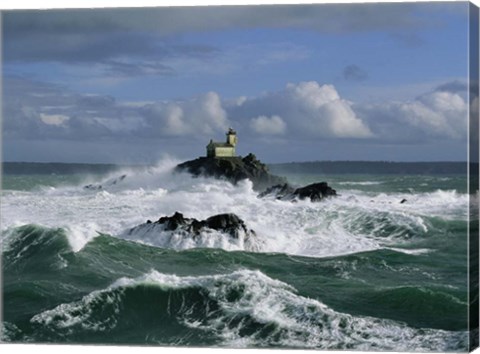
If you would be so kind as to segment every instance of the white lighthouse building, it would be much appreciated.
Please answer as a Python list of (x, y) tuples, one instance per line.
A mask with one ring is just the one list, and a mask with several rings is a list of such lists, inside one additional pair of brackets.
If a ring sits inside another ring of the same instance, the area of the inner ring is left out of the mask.
[(226, 135), (226, 142), (214, 142), (211, 139), (209, 143), (206, 147), (207, 151), (207, 157), (232, 157), (236, 156), (235, 147), (237, 143), (238, 139), (235, 131), (230, 127)]

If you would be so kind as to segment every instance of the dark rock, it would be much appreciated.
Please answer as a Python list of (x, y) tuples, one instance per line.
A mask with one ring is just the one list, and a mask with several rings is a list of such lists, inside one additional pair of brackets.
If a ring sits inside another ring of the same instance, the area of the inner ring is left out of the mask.
[(288, 200), (305, 199), (309, 198), (313, 202), (319, 201), (327, 197), (335, 196), (337, 195), (335, 190), (328, 186), (327, 182), (321, 182), (308, 185), (307, 186), (295, 189), (295, 188), (288, 184), (275, 185), (269, 188), (263, 192), (258, 195), (260, 198), (271, 195), (275, 196), (278, 200)]
[(321, 183), (316, 183), (308, 185), (304, 187), (296, 189), (293, 194), (293, 195), (302, 199), (310, 198), (312, 202), (313, 201), (319, 201), (327, 197), (336, 195), (336, 191), (330, 187), (328, 185), (326, 182), (319, 182)]
[(247, 179), (252, 180), (254, 190), (262, 190), (277, 184), (282, 184), (286, 183), (286, 178), (270, 174), (267, 166), (258, 160), (255, 155), (251, 153), (244, 157), (202, 157), (177, 165), (176, 170), (180, 172), (185, 171), (190, 173), (194, 176), (201, 176), (212, 177), (229, 181), (234, 184), (242, 180)]
[(181, 213), (177, 212), (172, 216), (170, 217), (162, 217), (155, 223), (163, 224), (165, 225), (165, 229), (171, 231), (176, 230), (179, 226), (183, 226), (187, 225), (190, 221), (192, 219), (185, 219)]
[(212, 229), (225, 232), (231, 235), (232, 237), (237, 238), (239, 237), (239, 231), (241, 230), (247, 234), (255, 234), (253, 230), (248, 230), (244, 222), (236, 215), (231, 213), (229, 214), (221, 214), (210, 217), (205, 220), (206, 226)]
[(175, 212), (173, 216), (164, 216), (154, 223), (157, 224), (164, 225), (165, 230), (170, 231), (184, 231), (195, 236), (199, 235), (202, 232), (210, 229), (222, 232), (227, 234), (234, 238), (240, 238), (240, 232), (244, 232), (246, 237), (247, 238), (256, 234), (252, 229), (248, 229), (243, 220), (236, 215), (231, 213), (227, 214), (221, 214), (215, 215), (204, 220), (199, 220), (192, 218), (185, 218), (180, 212)]

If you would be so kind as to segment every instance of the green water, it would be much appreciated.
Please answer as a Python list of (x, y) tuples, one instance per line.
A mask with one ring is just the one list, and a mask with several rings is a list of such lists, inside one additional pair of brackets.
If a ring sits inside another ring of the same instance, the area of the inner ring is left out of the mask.
[[(315, 236), (330, 231), (333, 238), (337, 229), (341, 227), (339, 242), (365, 240), (380, 245), (373, 249), (319, 257), (268, 251), (251, 252), (244, 250), (230, 251), (218, 248), (178, 249), (124, 239), (107, 232), (93, 238), (77, 251), (72, 249), (72, 230), (62, 225), (76, 219), (61, 220), (55, 228), (51, 218), (31, 216), (32, 222), (19, 225), (3, 218), (3, 276), (4, 340), (14, 342), (107, 343), (195, 346), (255, 347), (415, 351), (467, 351), (467, 257), (466, 178), (457, 176), (332, 176), (288, 175), (290, 181), (301, 184), (326, 179), (346, 202), (327, 201), (324, 205), (306, 206), (305, 220), (308, 225), (315, 225), (315, 211), (327, 215), (328, 228), (320, 224), (298, 233)], [(75, 200), (79, 218), (84, 218), (89, 204), (78, 197), (105, 198), (105, 191), (86, 195), (81, 186), (84, 176), (3, 176), (4, 200), (10, 209), (4, 217), (25, 219), (21, 198), (30, 199), (39, 212), (55, 198), (56, 208)], [(99, 210), (110, 223), (119, 222), (123, 215), (117, 205), (104, 204)], [(123, 205), (131, 202), (131, 187), (108, 192), (108, 198)], [(247, 199), (261, 210), (270, 206), (266, 201)], [(170, 198), (185, 197), (185, 192), (169, 188)], [(385, 208), (372, 211), (370, 203), (384, 203)], [(399, 199), (406, 197), (405, 209), (398, 210)], [(445, 213), (437, 206), (445, 202)], [(81, 185), (78, 189), (68, 189), (73, 185)], [(205, 197), (213, 193), (206, 188)], [(427, 214), (431, 205), (432, 215)]]

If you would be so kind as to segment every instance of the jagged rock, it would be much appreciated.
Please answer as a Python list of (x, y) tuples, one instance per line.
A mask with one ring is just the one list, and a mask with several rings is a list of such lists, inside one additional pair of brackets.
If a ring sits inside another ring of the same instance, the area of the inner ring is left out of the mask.
[(182, 213), (176, 212), (171, 216), (163, 216), (153, 224), (157, 224), (164, 225), (164, 229), (167, 231), (184, 231), (195, 236), (206, 230), (211, 229), (225, 233), (234, 238), (239, 238), (241, 232), (244, 232), (246, 237), (254, 236), (255, 232), (252, 230), (247, 228), (243, 220), (233, 213), (220, 214), (212, 216), (204, 220), (198, 220), (194, 218), (185, 218)]
[(252, 233), (254, 234), (253, 230), (248, 230), (244, 222), (235, 214), (230, 213), (228, 214), (221, 214), (210, 217), (205, 220), (206, 226), (212, 229), (225, 232), (236, 238), (240, 237), (239, 236), (239, 231), (241, 230), (247, 234)]
[(262, 190), (277, 184), (282, 184), (286, 183), (286, 178), (270, 174), (267, 166), (258, 160), (254, 154), (251, 153), (244, 157), (202, 157), (177, 165), (176, 170), (188, 172), (195, 176), (204, 176), (227, 180), (235, 184), (242, 180), (247, 179), (252, 180), (254, 190)]
[[(160, 224), (164, 224), (166, 230), (171, 231), (176, 230), (178, 227), (187, 225), (190, 221), (192, 219), (185, 219), (183, 215), (184, 214), (178, 213), (180, 212), (175, 212), (173, 216), (169, 217), (165, 216), (160, 218), (156, 223)], [(148, 219), (147, 222), (148, 224)]]
[(335, 190), (330, 187), (326, 182), (322, 182), (318, 183), (315, 183), (296, 189), (288, 184), (275, 185), (269, 188), (263, 192), (258, 195), (260, 198), (271, 195), (275, 196), (277, 199), (282, 200), (309, 199), (314, 202), (319, 201), (327, 197), (333, 196), (337, 195)]

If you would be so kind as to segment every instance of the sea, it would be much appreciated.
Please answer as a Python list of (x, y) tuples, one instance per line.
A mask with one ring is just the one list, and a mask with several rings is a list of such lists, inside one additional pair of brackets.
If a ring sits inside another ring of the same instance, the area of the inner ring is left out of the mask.
[[(4, 174), (1, 194), (2, 290), (3, 302), (2, 341), (14, 343), (51, 343), (246, 348), (273, 348), (333, 350), (455, 352), (468, 351), (468, 206), (467, 175), (285, 174), (290, 183), (297, 185), (326, 181), (339, 195), (319, 202), (278, 200), (273, 197), (260, 198), (249, 180), (233, 185), (225, 181), (173, 172), (178, 160), (166, 159), (145, 169), (123, 168), (104, 174)], [(219, 232), (206, 232), (196, 236), (158, 231), (127, 232), (138, 225), (177, 212), (191, 218), (204, 219), (216, 214), (235, 213), (257, 234), (254, 238), (233, 238)]]

